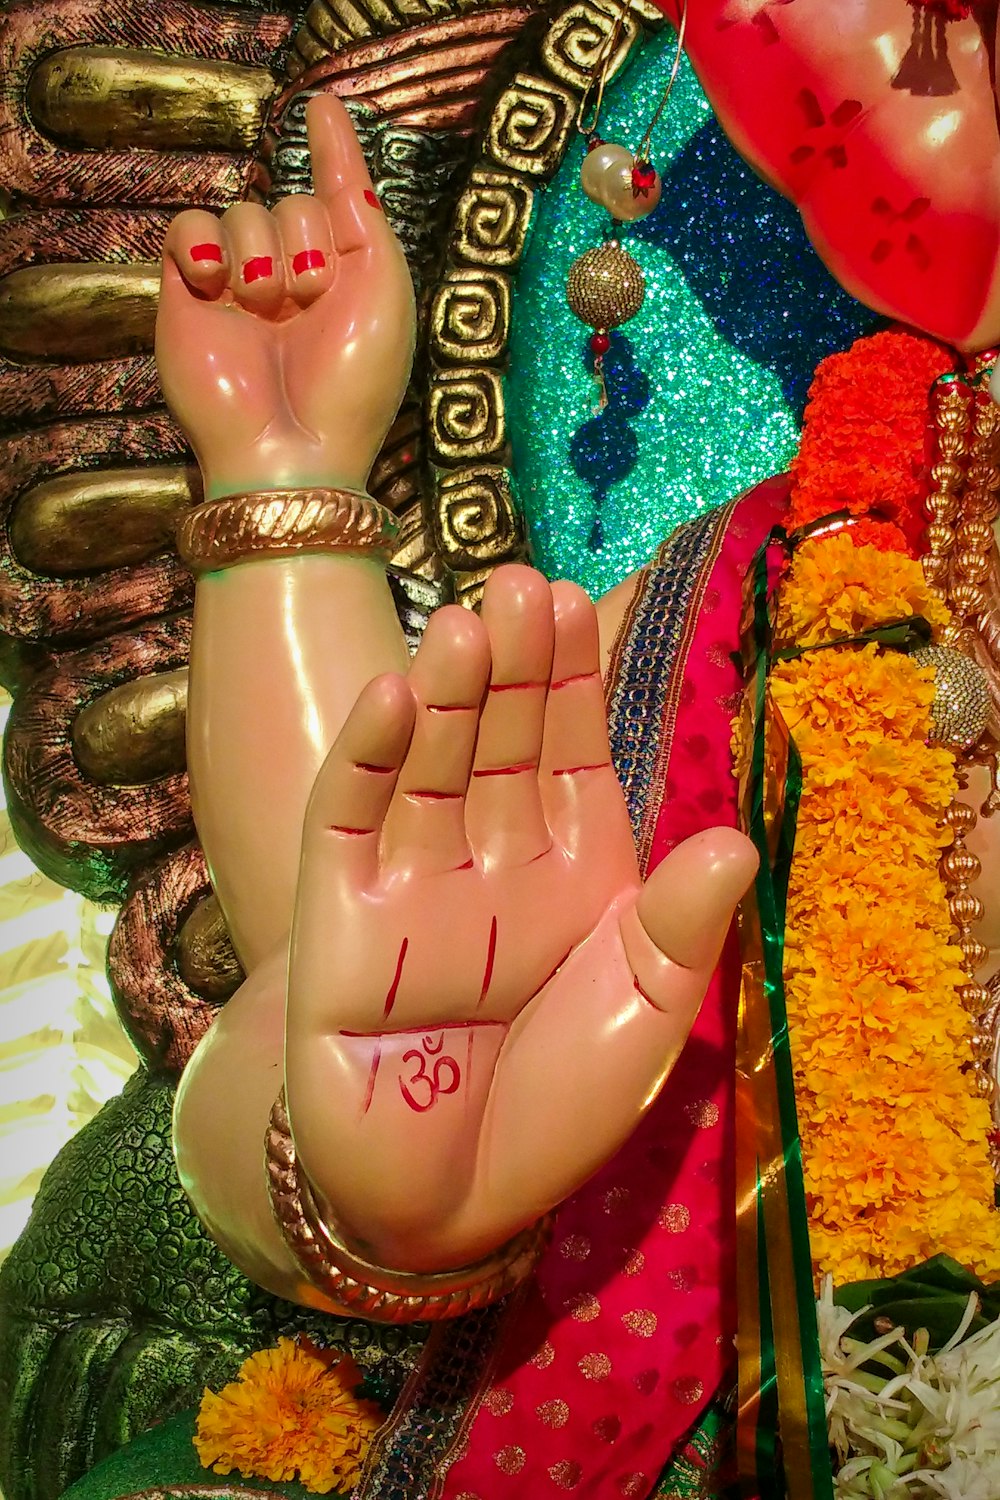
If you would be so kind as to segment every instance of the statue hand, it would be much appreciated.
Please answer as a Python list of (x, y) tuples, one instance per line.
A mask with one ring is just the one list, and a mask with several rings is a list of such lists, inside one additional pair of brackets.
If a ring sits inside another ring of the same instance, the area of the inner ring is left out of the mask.
[(642, 888), (624, 802), (609, 754), (594, 608), (581, 590), (516, 566), (499, 570), (488, 584), (481, 619), (456, 607), (434, 615), (408, 678), (382, 677), (367, 687), (317, 779), (307, 818), (290, 964), (286, 1034), (286, 1083), (291, 1123), (303, 1167), (345, 1231), (403, 1269), (426, 1269), (476, 1257), (567, 1196), (623, 1143), (662, 1084), (696, 1014), (738, 899), (756, 866), (752, 846), (733, 830), (717, 829), (676, 849)]
[(209, 498), (246, 489), (323, 485), (362, 488), (404, 392), (412, 359), (414, 332), (413, 290), (403, 252), (378, 203), (351, 122), (339, 99), (324, 95), (309, 103), (308, 122), (315, 196), (297, 195), (281, 200), (272, 212), (252, 203), (237, 204), (219, 220), (202, 210), (183, 213), (173, 222), (166, 239), (157, 333), (157, 358), (165, 396), (200, 459)]

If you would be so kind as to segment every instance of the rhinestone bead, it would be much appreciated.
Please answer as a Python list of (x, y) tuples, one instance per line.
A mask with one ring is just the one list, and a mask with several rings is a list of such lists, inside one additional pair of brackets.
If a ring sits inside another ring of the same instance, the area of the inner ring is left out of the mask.
[(990, 708), (988, 683), (980, 667), (962, 652), (949, 647), (930, 645), (913, 652), (911, 658), (916, 665), (933, 667), (935, 674), (935, 695), (932, 707), (931, 737), (934, 742), (955, 750), (967, 750), (979, 740), (987, 725)]
[(581, 321), (596, 329), (607, 330), (616, 327), (634, 317), (641, 307), (645, 297), (645, 281), (639, 264), (613, 239), (597, 247), (587, 251), (574, 262), (570, 269), (567, 284), (567, 298), (570, 308)]

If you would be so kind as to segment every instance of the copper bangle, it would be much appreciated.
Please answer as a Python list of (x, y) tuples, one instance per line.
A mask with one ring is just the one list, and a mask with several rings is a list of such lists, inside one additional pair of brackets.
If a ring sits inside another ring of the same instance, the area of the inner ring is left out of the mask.
[(546, 1241), (549, 1217), (524, 1230), (481, 1261), (445, 1272), (413, 1273), (378, 1266), (346, 1246), (320, 1213), (310, 1184), (298, 1166), (282, 1090), (272, 1110), (265, 1145), (266, 1174), (272, 1211), (282, 1237), (310, 1284), (336, 1305), (341, 1314), (390, 1323), (443, 1320), (485, 1307), (502, 1298), (530, 1276)]
[(363, 492), (344, 489), (289, 489), (239, 494), (201, 504), (183, 516), (176, 533), (179, 556), (196, 575), (260, 556), (346, 551), (386, 555), (399, 527), (390, 511)]

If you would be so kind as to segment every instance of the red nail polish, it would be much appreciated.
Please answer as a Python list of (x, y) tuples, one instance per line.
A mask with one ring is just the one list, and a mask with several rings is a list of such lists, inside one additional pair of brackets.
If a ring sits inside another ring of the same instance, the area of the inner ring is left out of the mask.
[(212, 243), (205, 243), (193, 246), (190, 252), (192, 260), (196, 262), (212, 262), (221, 264), (223, 260), (223, 253), (220, 245)]
[(326, 265), (326, 255), (319, 250), (311, 249), (298, 252), (294, 257), (292, 263), (292, 268), (295, 275), (300, 275), (309, 270), (316, 269), (323, 269)]
[(273, 259), (269, 256), (258, 256), (245, 261), (243, 268), (243, 280), (248, 285), (260, 279), (267, 279), (273, 275)]
[(364, 192), (364, 199), (370, 206), (381, 211), (381, 205), (380, 201), (374, 192), (366, 189)]

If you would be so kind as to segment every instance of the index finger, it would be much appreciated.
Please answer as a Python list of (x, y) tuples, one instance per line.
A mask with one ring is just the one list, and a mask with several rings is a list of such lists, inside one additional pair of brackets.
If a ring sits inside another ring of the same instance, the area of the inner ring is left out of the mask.
[(377, 198), (362, 150), (349, 115), (338, 97), (325, 93), (309, 101), (306, 114), (314, 192), (327, 208), (336, 249), (340, 256), (361, 249), (376, 249), (385, 244), (394, 244), (394, 236)]

